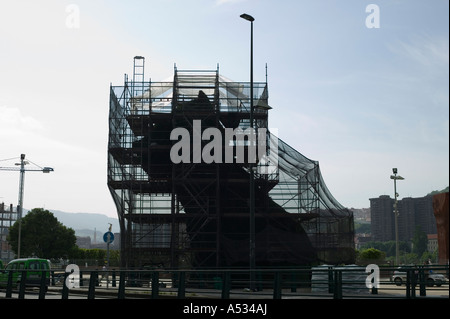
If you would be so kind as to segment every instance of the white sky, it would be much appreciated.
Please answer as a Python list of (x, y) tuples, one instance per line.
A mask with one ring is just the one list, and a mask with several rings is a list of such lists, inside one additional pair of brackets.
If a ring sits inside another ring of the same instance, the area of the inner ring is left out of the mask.
[[(221, 74), (236, 81), (249, 81), (249, 23), (238, 16), (244, 12), (254, 16), (255, 81), (265, 81), (265, 63), (268, 64), (269, 102), (273, 109), (270, 114), (270, 127), (278, 129), (279, 137), (309, 158), (318, 161), (326, 184), (335, 198), (346, 207), (370, 207), (369, 199), (384, 194), (393, 196), (392, 168), (396, 166), (405, 180), (397, 183), (400, 197), (420, 197), (449, 185), (449, 2), (445, 0), (346, 0), (294, 1), (286, 0), (176, 0), (126, 1), (0, 0), (0, 167), (13, 167), (23, 152), (34, 163), (55, 168), (52, 174), (26, 172), (24, 204), (26, 208), (42, 207), (70, 212), (89, 212), (117, 216), (114, 204), (107, 188), (107, 154), (109, 85), (123, 85), (124, 74), (132, 74), (133, 56), (146, 56), (146, 77), (159, 82), (172, 77), (174, 64), (180, 69), (215, 69), (218, 62)], [(0, 202), (18, 204), (19, 172), (0, 171)], [(372, 3), (380, 8), (380, 28), (366, 28), (366, 7)]]

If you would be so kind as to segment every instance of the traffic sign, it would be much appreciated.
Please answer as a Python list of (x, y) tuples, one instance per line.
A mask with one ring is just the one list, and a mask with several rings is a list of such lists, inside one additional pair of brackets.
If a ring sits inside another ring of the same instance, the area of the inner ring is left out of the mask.
[(113, 233), (108, 231), (108, 232), (105, 233), (103, 237), (104, 242), (108, 244), (112, 243), (114, 240), (114, 235)]

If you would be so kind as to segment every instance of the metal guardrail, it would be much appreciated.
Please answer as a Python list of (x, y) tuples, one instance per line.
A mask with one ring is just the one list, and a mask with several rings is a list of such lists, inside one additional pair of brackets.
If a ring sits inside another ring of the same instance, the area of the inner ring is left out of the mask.
[[(370, 275), (364, 267), (339, 267), (327, 266), (297, 269), (257, 269), (254, 276), (250, 276), (250, 271), (246, 269), (182, 270), (165, 270), (161, 269), (145, 270), (81, 270), (77, 273), (52, 270), (49, 284), (47, 271), (42, 271), (39, 284), (33, 283), (38, 290), (38, 299), (45, 299), (48, 293), (58, 291), (61, 295), (61, 299), (68, 299), (70, 294), (84, 294), (89, 299), (94, 299), (98, 296), (107, 294), (112, 298), (122, 299), (127, 298), (179, 298), (211, 298), (215, 299), (246, 298), (276, 299), (289, 298), (327, 298), (331, 299), (354, 298), (392, 298), (407, 299), (427, 297), (427, 291), (442, 292), (441, 296), (448, 296), (448, 278), (449, 266), (429, 266), (405, 267), (401, 270), (407, 275), (403, 286), (398, 286), (389, 278), (398, 269), (393, 267), (380, 267), (380, 277), (377, 284), (370, 288), (366, 287), (366, 279)], [(12, 298), (12, 291), (18, 291), (17, 299), (24, 299), (27, 286), (27, 270), (22, 270), (20, 278), (26, 278), (18, 283), (13, 281), (13, 273), (5, 271), (8, 279), (6, 285), (2, 285), (5, 290), (5, 298)], [(430, 287), (427, 277), (430, 270), (434, 273), (443, 273), (447, 280), (438, 287)], [(255, 282), (250, 282), (248, 278), (255, 278)]]

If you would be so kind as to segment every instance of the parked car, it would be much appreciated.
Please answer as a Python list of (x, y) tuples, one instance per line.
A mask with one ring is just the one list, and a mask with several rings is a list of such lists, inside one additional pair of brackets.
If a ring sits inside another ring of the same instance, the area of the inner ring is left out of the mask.
[(5, 269), (0, 270), (0, 287), (7, 287), (9, 273), (12, 272), (12, 281), (13, 287), (19, 287), (20, 283), (22, 279), (22, 271), (27, 269), (26, 278), (26, 283), (25, 281), (27, 287), (40, 287), (42, 274), (42, 271), (45, 271), (46, 281), (46, 287), (48, 287), (50, 280), (50, 261), (46, 259), (36, 258), (25, 258), (21, 259), (17, 259), (10, 261), (7, 265)]
[[(443, 284), (447, 283), (447, 279), (444, 275), (440, 274), (436, 274), (429, 270), (425, 269), (425, 281), (427, 285), (427, 286), (431, 287), (435, 285), (439, 287)], [(398, 267), (398, 269), (394, 271), (394, 273), (391, 279), (397, 286), (399, 286), (407, 282), (407, 269), (411, 269), (413, 267)], [(420, 270), (416, 269), (414, 271), (414, 275), (417, 276), (419, 271)]]

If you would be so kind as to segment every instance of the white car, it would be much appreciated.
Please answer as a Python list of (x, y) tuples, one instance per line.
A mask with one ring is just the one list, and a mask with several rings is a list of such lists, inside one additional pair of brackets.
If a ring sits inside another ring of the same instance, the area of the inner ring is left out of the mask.
[[(430, 274), (428, 270), (425, 270), (425, 278), (427, 286), (431, 287), (435, 285), (439, 287), (443, 284), (447, 283), (447, 279), (444, 275), (440, 274), (436, 274), (432, 273)], [(398, 287), (407, 281), (407, 274), (406, 269), (410, 269), (412, 268), (403, 267), (399, 267), (398, 270), (394, 271), (394, 273), (391, 279)], [(414, 269), (414, 274), (417, 275), (418, 273), (418, 269)]]

